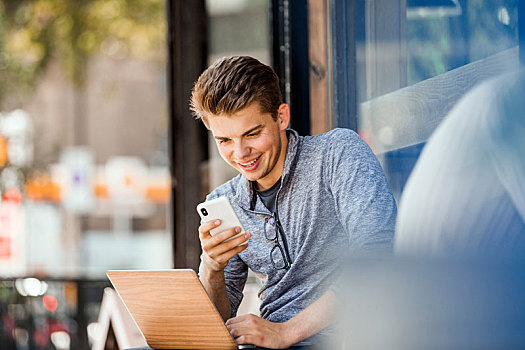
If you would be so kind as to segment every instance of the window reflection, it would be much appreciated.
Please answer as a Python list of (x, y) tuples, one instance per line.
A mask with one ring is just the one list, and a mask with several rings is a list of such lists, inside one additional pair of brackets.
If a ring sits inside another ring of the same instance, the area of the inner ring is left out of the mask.
[(518, 0), (492, 1), (475, 0), (439, 1), (430, 1), (412, 0), (407, 2), (407, 25), (408, 81), (410, 85), (451, 70), (477, 60), (482, 59), (514, 46), (518, 44)]
[[(357, 97), (360, 102), (357, 121), (359, 133), (370, 145), (381, 161), (395, 196), (399, 200), (405, 184), (428, 138), (459, 99), (471, 88), (487, 78), (518, 68), (518, 0), (493, 1), (473, 0), (407, 0), (388, 4), (397, 11), (387, 11), (376, 2), (358, 2), (355, 8), (356, 16), (364, 12), (365, 23), (361, 24), (356, 18), (356, 55)], [(341, 40), (341, 36), (336, 31), (334, 40)], [(351, 69), (352, 63), (350, 58), (348, 65), (342, 69)], [(343, 95), (336, 90), (337, 96)], [(380, 20), (389, 17), (388, 21)], [(336, 75), (343, 76), (336, 71)]]

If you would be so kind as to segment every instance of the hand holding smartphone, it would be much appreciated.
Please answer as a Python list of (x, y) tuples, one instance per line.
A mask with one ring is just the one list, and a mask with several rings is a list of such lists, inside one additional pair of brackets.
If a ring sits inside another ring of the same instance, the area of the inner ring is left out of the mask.
[[(226, 240), (227, 241), (240, 236), (244, 235), (244, 230), (228, 198), (223, 196), (212, 200), (201, 203), (197, 206), (197, 210), (201, 218), (204, 222), (220, 219), (221, 221), (221, 225), (209, 231), (212, 236), (218, 233), (234, 227), (240, 227), (241, 231), (239, 234)], [(242, 244), (248, 243), (246, 242)]]

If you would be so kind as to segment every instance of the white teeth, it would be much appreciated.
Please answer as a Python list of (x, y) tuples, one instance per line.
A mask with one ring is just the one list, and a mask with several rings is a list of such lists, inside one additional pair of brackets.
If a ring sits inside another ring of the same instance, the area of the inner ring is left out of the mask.
[(257, 158), (252, 161), (248, 163), (238, 163), (240, 164), (244, 167), (248, 167), (254, 165), (258, 158)]

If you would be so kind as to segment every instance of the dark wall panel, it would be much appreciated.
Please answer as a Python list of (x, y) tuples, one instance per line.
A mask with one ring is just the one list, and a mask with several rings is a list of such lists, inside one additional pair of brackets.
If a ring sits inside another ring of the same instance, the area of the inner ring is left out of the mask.
[(206, 21), (205, 0), (186, 1), (182, 0), (167, 0), (169, 59), (168, 75), (170, 110), (170, 139), (172, 184), (173, 221), (172, 225), (174, 252), (174, 266), (178, 268), (198, 268), (201, 249), (198, 234), (199, 218), (195, 209), (202, 195), (202, 181), (201, 166), (202, 162), (207, 156), (207, 135), (202, 123), (193, 119), (188, 108), (193, 83), (206, 66)]

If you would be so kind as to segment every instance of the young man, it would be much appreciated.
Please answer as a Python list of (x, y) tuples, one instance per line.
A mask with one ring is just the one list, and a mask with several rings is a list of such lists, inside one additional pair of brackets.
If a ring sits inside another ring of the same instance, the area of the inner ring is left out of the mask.
[[(220, 221), (205, 223), (198, 228), (203, 252), (200, 270), (200, 278), (238, 344), (248, 343), (267, 348), (287, 348), (322, 331), (334, 322), (336, 298), (333, 286), (337, 277), (338, 263), (344, 255), (357, 250), (391, 250), (396, 212), (396, 205), (379, 163), (367, 145), (351, 130), (337, 129), (318, 136), (302, 137), (289, 128), (290, 108), (283, 103), (277, 77), (271, 68), (250, 57), (231, 57), (218, 60), (199, 77), (192, 91), (191, 110), (213, 134), (220, 154), (227, 163), (238, 170), (240, 174), (208, 195), (208, 200), (221, 196), (229, 197), (246, 231), (246, 235), (227, 241), (238, 232), (231, 228), (211, 237), (209, 230), (220, 226)], [(261, 281), (261, 318), (253, 315), (236, 316), (249, 268), (252, 269)]]

